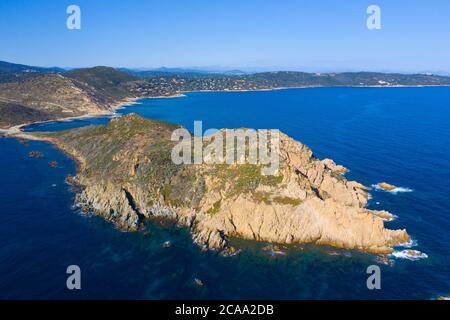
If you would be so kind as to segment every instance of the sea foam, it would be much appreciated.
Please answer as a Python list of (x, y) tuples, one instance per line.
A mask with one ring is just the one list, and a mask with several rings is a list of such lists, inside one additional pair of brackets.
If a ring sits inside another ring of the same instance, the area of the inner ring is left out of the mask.
[(412, 239), (410, 241), (402, 243), (397, 244), (395, 247), (411, 248), (417, 246), (418, 244), (418, 242), (416, 240)]
[(409, 192), (413, 192), (415, 190), (405, 187), (396, 187), (395, 189), (391, 190), (387, 190), (383, 188), (376, 184), (371, 185), (371, 187), (375, 190), (379, 191), (383, 191), (388, 192), (393, 194)]
[(404, 250), (400, 251), (394, 251), (391, 255), (399, 259), (406, 259), (414, 261), (417, 260), (424, 259), (428, 258), (428, 255), (425, 253), (415, 250)]

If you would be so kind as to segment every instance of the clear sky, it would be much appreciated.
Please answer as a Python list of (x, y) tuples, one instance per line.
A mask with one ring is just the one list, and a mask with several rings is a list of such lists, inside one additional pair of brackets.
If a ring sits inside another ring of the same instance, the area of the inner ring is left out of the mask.
[[(273, 0), (21, 0), (0, 0), (0, 60), (35, 65), (73, 67), (101, 65), (132, 67), (171, 67), (218, 66), (236, 68), (265, 68), (314, 70), (318, 71), (367, 70), (413, 72), (438, 71), (450, 72), (450, 1), (446, 0)], [(381, 9), (382, 30), (368, 30), (366, 26), (367, 6), (377, 4)], [(81, 8), (81, 30), (70, 30), (66, 28), (66, 8), (73, 3)]]

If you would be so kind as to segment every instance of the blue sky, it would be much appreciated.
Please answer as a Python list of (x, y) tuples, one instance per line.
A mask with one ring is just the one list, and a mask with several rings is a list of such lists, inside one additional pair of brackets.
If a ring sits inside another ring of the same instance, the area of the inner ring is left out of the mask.
[[(324, 0), (318, 1), (292, 0), (65, 0), (0, 0), (0, 60), (36, 65), (74, 67), (100, 65), (135, 67), (169, 67), (218, 66), (234, 68), (281, 69), (301, 69), (309, 71), (354, 70), (418, 72), (433, 71), (450, 72), (450, 1), (444, 0), (423, 1), (419, 0)], [(66, 7), (72, 4), (80, 6), (82, 14), (82, 30), (67, 30), (66, 25)], [(366, 9), (371, 4), (379, 4), (382, 14), (382, 30), (368, 30), (366, 26)]]

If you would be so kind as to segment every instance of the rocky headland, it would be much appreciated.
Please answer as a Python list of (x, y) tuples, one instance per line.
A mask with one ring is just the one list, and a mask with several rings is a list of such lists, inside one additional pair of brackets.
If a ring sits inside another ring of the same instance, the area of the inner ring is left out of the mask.
[(81, 187), (76, 199), (84, 211), (90, 210), (110, 221), (123, 230), (138, 230), (145, 219), (160, 217), (171, 219), (191, 230), (193, 240), (205, 249), (217, 249), (232, 253), (234, 249), (230, 247), (229, 240), (234, 237), (282, 244), (311, 243), (383, 254), (392, 253), (392, 246), (410, 241), (406, 230), (390, 230), (385, 228), (383, 220), (391, 220), (392, 213), (365, 209), (368, 199), (367, 187), (342, 177), (346, 170), (329, 159), (322, 160), (316, 159), (308, 147), (281, 133), (280, 140), (280, 169), (276, 176), (263, 176), (260, 164), (207, 164), (177, 165), (172, 162), (171, 151), (175, 143), (171, 139), (172, 132), (179, 126), (130, 114), (113, 120), (108, 125), (87, 127), (60, 132), (19, 134), (23, 137), (50, 141), (75, 158), (79, 165), (78, 174), (70, 180)]

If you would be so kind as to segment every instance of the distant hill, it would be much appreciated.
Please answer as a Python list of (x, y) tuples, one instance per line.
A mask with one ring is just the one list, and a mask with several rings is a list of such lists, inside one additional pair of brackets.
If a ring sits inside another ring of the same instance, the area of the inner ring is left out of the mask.
[(425, 74), (405, 75), (407, 74), (391, 74), (364, 72), (348, 73), (311, 73), (287, 71), (281, 71), (279, 72), (269, 72), (240, 75), (206, 75), (198, 76), (168, 75), (156, 77), (150, 77), (136, 90), (139, 90), (139, 95), (149, 96), (168, 95), (181, 92), (198, 91), (232, 91), (255, 90), (263, 90), (281, 88), (312, 87), (338, 87), (342, 86), (365, 87), (419, 86), (435, 86), (450, 85), (450, 77)]
[(4, 82), (19, 81), (25, 79), (30, 78), (37, 74), (46, 73), (56, 73), (63, 72), (65, 69), (55, 67), (49, 68), (32, 66), (20, 64), (10, 63), (11, 62), (0, 61), (0, 83)]
[(77, 86), (88, 92), (92, 92), (92, 95), (102, 104), (112, 104), (119, 100), (123, 99), (130, 96), (130, 89), (136, 86), (141, 80), (134, 76), (110, 67), (99, 66), (91, 68), (77, 69), (65, 72), (63, 75), (73, 80)]
[(230, 70), (220, 71), (204, 69), (188, 68), (172, 68), (162, 67), (160, 68), (151, 69), (145, 70), (139, 69), (119, 68), (118, 70), (125, 72), (138, 77), (146, 79), (151, 78), (165, 76), (182, 76), (196, 78), (201, 78), (214, 76), (215, 77), (219, 76), (232, 75), (243, 75), (247, 73), (239, 70)]
[(120, 101), (132, 95), (131, 89), (143, 81), (109, 67), (96, 67), (94, 68), (82, 69), (61, 73), (36, 73), (31, 77), (21, 78), (14, 81), (0, 84), (0, 126), (7, 127), (32, 121), (46, 120), (90, 114), (105, 114), (111, 111), (114, 105)]
[(408, 74), (364, 72), (332, 73), (310, 73), (287, 71), (281, 71), (279, 72), (269, 72), (259, 73), (243, 76), (243, 79), (259, 84), (265, 84), (269, 86), (289, 87), (302, 86), (391, 86), (440, 85), (450, 85), (450, 78), (441, 76), (426, 74)]
[(59, 68), (43, 68), (0, 62), (0, 126), (5, 127), (31, 121), (52, 119), (90, 114), (103, 114), (111, 111), (115, 106), (126, 98), (136, 98), (170, 96), (184, 92), (195, 91), (234, 91), (305, 87), (336, 87), (343, 86), (366, 87), (421, 86), (450, 86), (450, 77), (427, 74), (412, 74), (361, 72), (331, 73), (313, 73), (290, 71), (266, 72), (250, 74), (240, 74), (238, 70), (228, 71), (232, 74), (214, 73), (203, 73), (199, 70), (176, 68), (162, 68), (144, 71), (111, 68), (103, 66), (63, 71)]
[(39, 67), (26, 65), (11, 63), (3, 61), (0, 61), (0, 73), (11, 73), (26, 72), (24, 73), (33, 72), (45, 73), (56, 72), (62, 72), (65, 70), (64, 69), (56, 67), (47, 68), (45, 67)]
[(129, 74), (113, 68), (104, 66), (96, 66), (98, 67), (76, 69), (64, 72), (64, 75), (71, 78), (88, 83), (88, 84), (96, 87), (101, 86), (113, 86), (120, 85), (127, 82), (132, 81), (138, 80), (136, 77)]
[(14, 125), (31, 122), (38, 121), (43, 121), (52, 119), (52, 115), (48, 112), (38, 109), (21, 105), (13, 102), (6, 102), (0, 100), (0, 128), (4, 127), (6, 128)]

